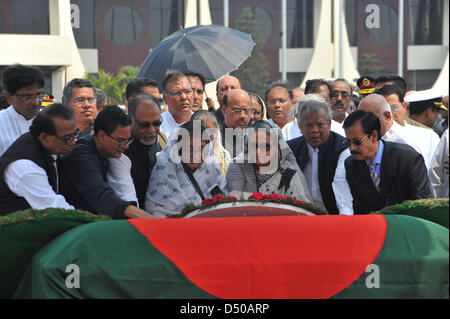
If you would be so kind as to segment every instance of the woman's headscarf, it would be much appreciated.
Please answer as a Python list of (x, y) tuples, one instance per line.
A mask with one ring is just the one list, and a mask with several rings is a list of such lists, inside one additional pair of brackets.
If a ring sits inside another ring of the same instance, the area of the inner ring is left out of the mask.
[[(297, 163), (294, 155), (285, 140), (280, 129), (274, 127), (267, 121), (260, 120), (253, 123), (249, 127), (244, 146), (244, 152), (237, 156), (230, 165), (229, 170), (230, 176), (227, 174), (228, 189), (231, 196), (242, 197), (238, 195), (258, 190), (264, 194), (270, 194), (275, 193), (281, 195), (295, 197), (296, 199), (308, 202), (312, 202), (312, 198), (305, 178)], [(238, 185), (243, 185), (244, 176), (238, 176), (243, 174), (249, 178), (253, 175), (256, 175), (254, 160), (250, 159), (249, 154), (249, 142), (248, 135), (259, 129), (263, 129), (269, 132), (278, 143), (279, 161), (272, 171), (269, 179), (258, 189), (256, 185), (246, 185), (244, 190)], [(241, 167), (238, 170), (236, 165)]]
[[(146, 195), (146, 200), (145, 209), (157, 217), (163, 217), (173, 214), (179, 214), (187, 202), (200, 206), (202, 198), (194, 186), (184, 168), (181, 159), (181, 155), (179, 151), (181, 146), (180, 140), (172, 137), (178, 137), (184, 125), (171, 135), (171, 138), (166, 146), (158, 156), (158, 160), (152, 172), (148, 189)], [(219, 191), (226, 195), (227, 191), (225, 178), (222, 173), (219, 164), (215, 161), (212, 142), (208, 142), (202, 153), (204, 158), (203, 162), (192, 174), (199, 188), (203, 194), (204, 198), (210, 198)]]

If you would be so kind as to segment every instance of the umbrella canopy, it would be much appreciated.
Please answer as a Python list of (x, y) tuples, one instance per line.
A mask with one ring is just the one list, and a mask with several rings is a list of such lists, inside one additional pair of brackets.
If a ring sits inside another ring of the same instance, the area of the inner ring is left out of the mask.
[(177, 70), (183, 72), (190, 70), (200, 73), (205, 77), (207, 83), (217, 80), (222, 76), (238, 68), (250, 55), (255, 44), (252, 40), (250, 35), (230, 28), (216, 25), (201, 25), (179, 30), (167, 37), (155, 47), (147, 57), (142, 65), (137, 77), (147, 77), (156, 80), (160, 89), (167, 70)]

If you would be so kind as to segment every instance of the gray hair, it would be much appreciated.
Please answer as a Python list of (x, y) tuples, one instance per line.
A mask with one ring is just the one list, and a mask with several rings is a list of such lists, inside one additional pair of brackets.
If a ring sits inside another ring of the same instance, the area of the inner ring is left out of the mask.
[(202, 122), (206, 119), (209, 119), (214, 121), (216, 128), (219, 128), (219, 125), (216, 117), (212, 112), (205, 110), (199, 110), (192, 114), (191, 120), (201, 120)]
[(72, 98), (73, 94), (73, 88), (85, 88), (83, 87), (92, 88), (95, 96), (95, 87), (92, 81), (85, 79), (78, 78), (74, 78), (68, 83), (66, 85), (63, 90), (62, 103), (67, 106), (68, 106)]
[(326, 114), (327, 119), (328, 123), (332, 118), (332, 112), (329, 106), (326, 102), (323, 102), (314, 100), (310, 100), (305, 102), (300, 106), (300, 107), (299, 111), (297, 115), (297, 120), (300, 125), (304, 124), (303, 123), (303, 120), (306, 114), (310, 114), (313, 113), (321, 111), (319, 110), (324, 110)]
[(300, 98), (296, 103), (293, 109), (294, 109), (294, 115), (297, 119), (298, 122), (299, 120), (299, 110), (301, 106), (305, 103), (309, 101), (314, 101), (318, 102), (325, 103), (327, 104), (326, 100), (321, 95), (317, 94), (306, 94)]
[(106, 93), (102, 90), (98, 88), (95, 88), (95, 92), (97, 101), (97, 107), (101, 106), (107, 99), (107, 97)]

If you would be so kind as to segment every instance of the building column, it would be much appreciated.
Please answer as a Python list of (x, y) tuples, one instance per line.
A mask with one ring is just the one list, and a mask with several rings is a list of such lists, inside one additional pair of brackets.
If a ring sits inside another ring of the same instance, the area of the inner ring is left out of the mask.
[(67, 37), (71, 38), (72, 47), (71, 48), (71, 65), (63, 66), (52, 73), (52, 93), (57, 101), (61, 101), (63, 88), (71, 79), (77, 77), (81, 78), (84, 77), (85, 69), (78, 50), (74, 36), (71, 23), (70, 8), (70, 0), (49, 0), (50, 33), (52, 35), (57, 35), (63, 37)]

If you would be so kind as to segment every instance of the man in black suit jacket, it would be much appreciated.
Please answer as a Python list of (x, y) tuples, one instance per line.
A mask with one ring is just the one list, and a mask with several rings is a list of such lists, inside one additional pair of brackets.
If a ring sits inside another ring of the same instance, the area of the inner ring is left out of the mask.
[[(340, 210), (336, 202), (336, 198), (332, 185), (340, 159), (342, 164), (346, 157), (350, 155), (350, 153), (342, 154), (347, 148), (344, 144), (344, 137), (330, 130), (332, 113), (327, 103), (311, 100), (302, 104), (297, 115), (299, 127), (303, 135), (287, 142), (293, 152), (299, 166), (304, 174), (313, 197), (313, 203), (318, 206), (325, 209), (330, 214), (339, 214)], [(347, 184), (346, 189), (349, 196), (342, 196), (351, 203), (351, 195)], [(342, 213), (352, 214), (352, 211), (340, 212)], [(344, 171), (341, 176), (345, 176)], [(339, 169), (343, 170), (343, 166)]]
[[(346, 119), (343, 126), (346, 133), (346, 137), (352, 156), (345, 161), (346, 175), (353, 197), (354, 214), (369, 213), (403, 201), (431, 197), (429, 181), (423, 157), (408, 145), (381, 141), (381, 127), (379, 119), (371, 112), (357, 110), (349, 115)], [(371, 162), (376, 165), (372, 174), (370, 166)]]

